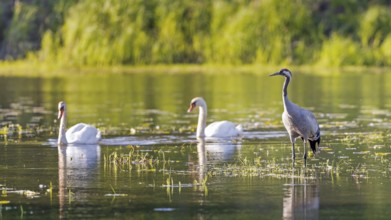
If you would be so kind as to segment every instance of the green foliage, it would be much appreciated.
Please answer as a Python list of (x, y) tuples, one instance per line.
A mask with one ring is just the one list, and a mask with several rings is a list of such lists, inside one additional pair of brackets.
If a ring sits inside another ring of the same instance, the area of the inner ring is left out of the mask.
[[(60, 61), (65, 62), (69, 62), (76, 65), (108, 65), (119, 64), (133, 59), (133, 51), (141, 48), (135, 48), (134, 42), (137, 40), (137, 35), (142, 36), (143, 31), (142, 26), (143, 19), (137, 18), (143, 14), (137, 14), (139, 7), (142, 12), (143, 1), (134, 1), (130, 3), (126, 1), (111, 1), (100, 0), (96, 1), (83, 1), (71, 9), (62, 31), (63, 45), (62, 47)], [(145, 43), (137, 46), (142, 48)], [(143, 41), (138, 40), (138, 42), (145, 42), (149, 40)]]
[(338, 34), (332, 34), (331, 38), (323, 43), (319, 56), (318, 64), (324, 66), (335, 66), (352, 65), (363, 64), (362, 57), (358, 55), (360, 49), (357, 43), (350, 39), (345, 38)]
[(61, 26), (63, 22), (63, 18), (62, 14), (73, 4), (78, 0), (41, 0), (19, 1), (4, 0), (0, 4), (0, 33), (3, 33), (0, 37), (0, 59), (13, 59), (24, 58), (28, 52), (39, 50), (44, 33), (48, 31), (52, 31), (56, 32)]
[(195, 63), (203, 61), (204, 59), (203, 49), (209, 34), (211, 19), (211, 0), (193, 1), (169, 1), (160, 1), (156, 8), (155, 15), (157, 18), (157, 35), (153, 37), (158, 39), (153, 43), (152, 60), (153, 63)]
[(390, 9), (388, 8), (377, 6), (375, 6), (368, 9), (361, 20), (360, 24), (360, 28), (358, 33), (361, 40), (361, 44), (367, 52), (367, 56), (365, 62), (366, 65), (389, 65), (390, 61), (389, 60), (390, 56), (388, 51), (390, 47), (390, 42), (386, 39), (390, 39), (391, 27), (391, 18)]
[(336, 66), (347, 65), (390, 65), (390, 55), (387, 48), (390, 44), (391, 20), (391, 9), (386, 0), (361, 1), (349, 0), (265, 0), (261, 1), (251, 0), (242, 1), (236, 0), (208, 0), (190, 1), (168, 0), (124, 0), (120, 1), (110, 0), (47, 0), (43, 1), (33, 0), (25, 3), (16, 0), (11, 13), (4, 9), (0, 10), (0, 19), (4, 18), (8, 14), (12, 14), (10, 23), (0, 20), (0, 28), (5, 34), (4, 39), (0, 38), (0, 55), (16, 58), (25, 57), (26, 53), (39, 50), (35, 57), (48, 63), (82, 66), (100, 66), (134, 64), (214, 63), (233, 64), (271, 64), (286, 65), (315, 64)]
[(391, 45), (391, 34), (388, 34), (381, 46), (380, 48), (381, 56), (383, 57), (384, 61), (384, 65), (386, 65), (390, 66), (391, 64), (391, 49), (390, 51)]
[(34, 23), (39, 11), (37, 7), (33, 5), (24, 4), (17, 1), (15, 4), (15, 8), (12, 20), (10, 26), (9, 30), (5, 33), (6, 41), (6, 47), (4, 48), (10, 56), (17, 58), (22, 54), (23, 54), (27, 51), (32, 50), (38, 48), (38, 42), (30, 40), (38, 37), (37, 31), (34, 28), (33, 22)]
[(360, 36), (362, 45), (367, 46), (371, 46), (376, 47), (380, 45), (391, 31), (391, 18), (390, 9), (384, 7), (376, 6), (375, 7), (369, 8), (363, 16), (360, 23), (359, 36)]
[[(83, 65), (97, 65), (159, 63), (194, 63), (207, 62), (230, 63), (252, 63), (256, 62), (267, 63), (294, 63), (293, 55), (297, 54), (295, 45), (299, 45), (298, 49), (299, 53), (303, 50), (300, 46), (310, 39), (306, 37), (300, 39), (301, 34), (310, 32), (311, 22), (307, 7), (288, 0), (280, 1), (273, 1), (237, 3), (222, 0), (216, 1), (205, 0), (196, 2), (184, 1), (161, 1), (144, 3), (143, 1), (120, 1), (84, 1), (72, 8), (63, 28), (63, 60), (71, 60), (70, 64)], [(286, 13), (280, 13), (283, 9)]]
[[(42, 44), (43, 57), (47, 57), (46, 53), (52, 51), (58, 54), (58, 62), (76, 65), (105, 65), (130, 64), (169, 63), (177, 63), (194, 62), (194, 60), (202, 60), (202, 44), (204, 36), (204, 28), (210, 24), (207, 13), (209, 1), (187, 2), (143, 1), (90, 1), (86, 0), (76, 5), (70, 10), (61, 32), (61, 40), (54, 40), (52, 33)], [(63, 43), (57, 47), (62, 50), (53, 49), (53, 44), (55, 42)]]

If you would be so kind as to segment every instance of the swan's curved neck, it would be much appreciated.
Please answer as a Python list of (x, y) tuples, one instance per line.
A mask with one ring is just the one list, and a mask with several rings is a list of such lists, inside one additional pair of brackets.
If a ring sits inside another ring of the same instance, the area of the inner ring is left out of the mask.
[(207, 107), (204, 103), (199, 106), (199, 115), (198, 120), (197, 133), (197, 137), (205, 137), (206, 118), (207, 116)]
[(58, 144), (61, 145), (67, 144), (67, 141), (65, 133), (66, 133), (66, 125), (67, 115), (66, 111), (64, 111), (62, 116), (60, 120), (60, 124), (58, 140)]

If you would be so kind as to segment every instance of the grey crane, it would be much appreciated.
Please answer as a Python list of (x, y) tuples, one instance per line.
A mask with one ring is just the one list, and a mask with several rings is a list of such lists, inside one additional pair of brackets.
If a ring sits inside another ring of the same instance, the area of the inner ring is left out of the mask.
[(304, 162), (306, 166), (307, 153), (306, 146), (307, 140), (310, 144), (310, 146), (314, 154), (316, 153), (316, 144), (320, 145), (320, 130), (319, 125), (317, 121), (312, 112), (302, 108), (292, 102), (288, 99), (287, 88), (292, 77), (292, 73), (287, 69), (281, 69), (280, 71), (272, 74), (269, 76), (275, 76), (279, 75), (285, 77), (285, 81), (283, 87), (283, 99), (284, 111), (282, 115), (282, 120), (285, 127), (289, 135), (292, 146), (292, 156), (293, 162), (295, 159), (295, 144), (296, 138), (301, 137), (304, 143)]

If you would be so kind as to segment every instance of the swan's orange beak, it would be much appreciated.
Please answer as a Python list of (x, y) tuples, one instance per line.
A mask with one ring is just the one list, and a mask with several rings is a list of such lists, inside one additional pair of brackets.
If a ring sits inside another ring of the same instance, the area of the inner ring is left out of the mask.
[(62, 107), (60, 110), (59, 108), (58, 115), (58, 119), (61, 119), (63, 115), (64, 111), (64, 110)]
[(193, 103), (191, 104), (190, 105), (188, 109), (187, 112), (191, 112), (195, 107), (195, 103)]

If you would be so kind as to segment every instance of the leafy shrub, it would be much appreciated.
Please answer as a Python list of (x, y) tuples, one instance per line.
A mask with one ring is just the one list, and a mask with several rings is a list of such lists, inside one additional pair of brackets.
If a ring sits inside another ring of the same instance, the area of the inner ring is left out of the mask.
[(7, 56), (11, 59), (24, 58), (26, 53), (39, 50), (35, 57), (44, 62), (80, 66), (86, 65), (95, 66), (118, 65), (194, 63), (259, 64), (288, 65), (313, 64), (337, 66), (350, 65), (390, 65), (390, 55), (388, 51), (390, 44), (391, 20), (391, 9), (386, 0), (359, 1), (349, 0), (316, 0), (312, 1), (294, 0), (200, 0), (196, 1), (164, 0), (31, 0), (27, 1), (9, 1), (15, 3), (15, 7), (1, 7), (0, 12), (0, 19), (11, 17), (10, 22), (0, 20), (0, 59)]
[(338, 34), (334, 33), (329, 40), (324, 42), (320, 51), (319, 58), (317, 64), (323, 66), (333, 66), (354, 65), (358, 65), (363, 64), (362, 56), (359, 45), (351, 39), (344, 37)]

